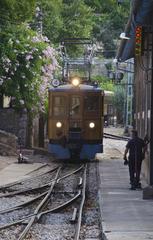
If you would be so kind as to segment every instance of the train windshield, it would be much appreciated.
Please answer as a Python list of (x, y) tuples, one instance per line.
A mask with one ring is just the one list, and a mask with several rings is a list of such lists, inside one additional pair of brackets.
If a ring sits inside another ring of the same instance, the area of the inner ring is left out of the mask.
[(85, 99), (85, 111), (91, 112), (90, 111), (92, 112), (93, 111), (98, 111), (99, 107), (99, 96), (86, 96)]
[(66, 114), (66, 98), (63, 96), (55, 96), (53, 100), (53, 115), (55, 116), (59, 116), (63, 115), (62, 116)]
[(72, 96), (71, 100), (70, 109), (70, 115), (73, 116), (80, 115), (80, 103), (81, 105), (80, 97), (76, 96)]

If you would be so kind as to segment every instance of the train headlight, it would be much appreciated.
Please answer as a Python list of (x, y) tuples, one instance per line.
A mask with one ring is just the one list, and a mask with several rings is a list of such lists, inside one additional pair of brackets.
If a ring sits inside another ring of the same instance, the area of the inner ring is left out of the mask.
[(76, 87), (79, 86), (80, 82), (80, 79), (78, 78), (73, 78), (72, 81), (72, 85)]
[(90, 128), (94, 128), (95, 127), (95, 123), (94, 122), (90, 122), (89, 125)]
[(57, 128), (61, 128), (62, 127), (62, 123), (61, 122), (57, 122), (56, 125)]

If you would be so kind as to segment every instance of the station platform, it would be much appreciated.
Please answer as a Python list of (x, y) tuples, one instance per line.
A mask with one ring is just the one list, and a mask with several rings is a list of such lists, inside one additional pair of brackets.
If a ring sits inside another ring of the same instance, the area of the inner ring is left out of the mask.
[(123, 161), (119, 155), (114, 154), (112, 159), (106, 154), (101, 154), (101, 157), (99, 157), (99, 174), (100, 178), (99, 195), (99, 200), (100, 206), (103, 235), (103, 240), (148, 240), (153, 239), (153, 200), (143, 200), (142, 190), (130, 190), (128, 166), (124, 166)]
[(0, 187), (9, 185), (9, 184), (18, 182), (18, 181), (26, 179), (30, 178), (29, 177), (28, 173), (29, 174), (41, 168), (46, 166), (46, 164), (44, 163), (21, 163), (19, 164), (16, 162), (12, 163), (10, 163), (0, 171)]

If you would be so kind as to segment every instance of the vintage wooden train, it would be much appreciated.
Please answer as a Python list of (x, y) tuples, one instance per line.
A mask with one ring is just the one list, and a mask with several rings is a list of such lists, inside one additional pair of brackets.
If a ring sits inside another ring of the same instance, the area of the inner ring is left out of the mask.
[(56, 158), (61, 159), (69, 159), (73, 158), (80, 159), (94, 159), (96, 153), (100, 153), (103, 152), (103, 115), (104, 93), (96, 84), (90, 82), (90, 84), (85, 84), (81, 83), (81, 78), (73, 77), (69, 83), (49, 88), (49, 109), (48, 126), (49, 148), (49, 152), (53, 154)]

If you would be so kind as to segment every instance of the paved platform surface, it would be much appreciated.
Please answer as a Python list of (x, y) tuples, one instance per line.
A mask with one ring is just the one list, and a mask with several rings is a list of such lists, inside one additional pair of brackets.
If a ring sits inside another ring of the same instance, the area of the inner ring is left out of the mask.
[[(142, 190), (138, 190), (134, 191), (130, 190), (129, 180), (128, 167), (123, 165), (122, 152), (114, 147), (114, 149), (110, 147), (106, 153), (99, 156), (100, 161), (99, 166), (100, 182), (99, 197), (101, 213), (102, 221), (103, 234), (104, 240), (146, 240), (153, 239), (153, 200), (142, 200)], [(120, 144), (120, 149), (124, 149), (124, 143)], [(111, 152), (111, 155), (108, 153)]]
[(7, 166), (0, 171), (0, 187), (3, 187), (1, 186), (9, 184), (15, 182), (16, 182), (23, 179), (29, 178), (28, 174), (46, 165), (47, 164), (39, 163), (22, 163), (20, 164), (16, 163), (12, 163)]

